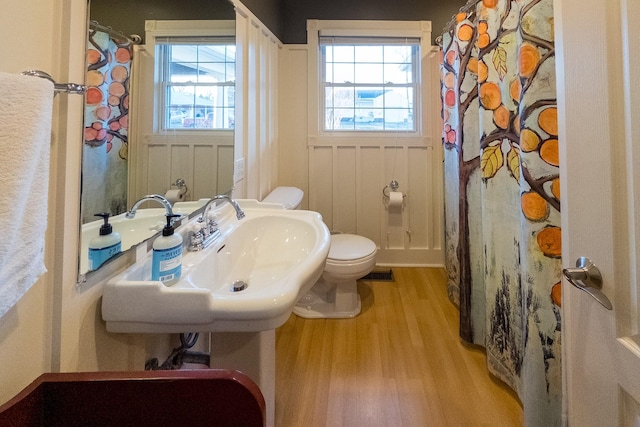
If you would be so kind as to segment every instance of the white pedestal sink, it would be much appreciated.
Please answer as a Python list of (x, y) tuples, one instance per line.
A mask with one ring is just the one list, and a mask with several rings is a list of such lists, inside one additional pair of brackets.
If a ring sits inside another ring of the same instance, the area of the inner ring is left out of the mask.
[[(322, 274), (330, 243), (330, 233), (317, 212), (268, 208), (256, 203), (246, 205), (245, 218), (239, 221), (235, 217), (235, 211), (227, 204), (216, 209), (221, 235), (212, 245), (198, 252), (183, 252), (182, 280), (170, 287), (151, 279), (151, 257), (149, 253), (138, 262), (110, 280), (104, 287), (102, 313), (108, 331), (124, 333), (167, 333), (212, 332), (211, 366), (238, 369), (248, 374), (261, 387), (267, 403), (268, 419), (273, 423), (275, 396), (275, 329), (288, 319), (298, 299), (308, 291)], [(189, 229), (188, 225), (179, 227), (178, 232)]]

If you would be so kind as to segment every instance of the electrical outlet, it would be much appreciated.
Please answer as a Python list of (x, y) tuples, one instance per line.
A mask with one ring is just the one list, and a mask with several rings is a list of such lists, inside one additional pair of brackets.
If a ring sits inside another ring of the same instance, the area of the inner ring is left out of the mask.
[(240, 159), (235, 160), (234, 171), (234, 184), (239, 182), (243, 180), (245, 178), (244, 165), (244, 158), (240, 158)]

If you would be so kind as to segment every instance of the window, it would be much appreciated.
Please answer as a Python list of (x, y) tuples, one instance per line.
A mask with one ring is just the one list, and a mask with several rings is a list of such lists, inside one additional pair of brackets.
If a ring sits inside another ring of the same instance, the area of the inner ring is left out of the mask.
[(324, 94), (322, 109), (323, 131), (416, 131), (415, 110), (419, 79), (420, 38), (396, 37), (375, 38), (367, 37), (319, 37), (320, 55), (321, 89)]
[(167, 130), (185, 129), (227, 130), (234, 128), (235, 72), (235, 39), (228, 37), (211, 36), (213, 37), (164, 37), (156, 38), (157, 54), (161, 87), (161, 128)]

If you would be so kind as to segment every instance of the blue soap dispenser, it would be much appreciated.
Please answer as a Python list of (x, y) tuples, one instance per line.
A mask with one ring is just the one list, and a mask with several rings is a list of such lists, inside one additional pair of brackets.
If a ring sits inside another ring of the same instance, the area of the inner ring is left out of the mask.
[(97, 269), (106, 261), (121, 252), (121, 238), (118, 232), (113, 232), (112, 226), (108, 221), (110, 214), (105, 212), (93, 215), (104, 218), (104, 224), (102, 224), (99, 231), (99, 235), (90, 240), (88, 246), (88, 267), (89, 271)]
[(180, 215), (166, 215), (167, 224), (163, 229), (162, 236), (158, 236), (153, 243), (152, 264), (152, 280), (157, 281), (161, 281), (164, 285), (169, 286), (173, 285), (180, 279), (182, 268), (182, 246), (183, 240), (180, 234), (175, 234), (171, 219)]

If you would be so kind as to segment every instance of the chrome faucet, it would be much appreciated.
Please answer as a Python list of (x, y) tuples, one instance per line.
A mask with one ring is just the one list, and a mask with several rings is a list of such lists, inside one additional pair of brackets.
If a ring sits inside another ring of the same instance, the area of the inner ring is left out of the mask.
[(245, 217), (245, 214), (237, 203), (230, 197), (226, 195), (217, 195), (208, 201), (204, 208), (202, 215), (193, 226), (193, 227), (189, 234), (189, 243), (187, 247), (188, 251), (199, 251), (210, 245), (221, 233), (218, 227), (216, 220), (208, 217), (209, 210), (213, 204), (219, 200), (227, 200), (235, 210), (237, 219), (240, 220)]
[(128, 219), (133, 219), (137, 212), (138, 207), (144, 202), (149, 201), (155, 201), (163, 205), (166, 211), (166, 216), (170, 216), (173, 217), (173, 213), (171, 204), (164, 196), (153, 194), (155, 195), (147, 195), (142, 198), (135, 203), (131, 209), (124, 215)]
[(235, 210), (237, 219), (240, 220), (244, 218), (245, 214), (236, 201), (229, 196), (224, 194), (220, 194), (222, 195), (217, 195), (212, 198), (205, 206), (204, 210), (202, 214), (201, 220), (204, 221), (207, 217), (208, 212), (212, 204), (213, 204), (219, 200), (227, 200), (232, 206)]

